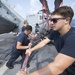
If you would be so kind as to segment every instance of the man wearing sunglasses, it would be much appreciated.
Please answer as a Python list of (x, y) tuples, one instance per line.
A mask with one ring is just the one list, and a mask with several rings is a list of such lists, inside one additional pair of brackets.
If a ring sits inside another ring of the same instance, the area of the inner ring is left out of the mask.
[(65, 6), (63, 6), (57, 9), (52, 13), (50, 21), (51, 21), (52, 29), (53, 29), (49, 35), (48, 34), (48, 38), (45, 39), (38, 44), (34, 47), (30, 49), (29, 49), (25, 52), (31, 54), (31, 52), (40, 48), (44, 46), (48, 43), (52, 41), (50, 40), (54, 40), (54, 43), (56, 48), (58, 52), (58, 54), (55, 58), (53, 62), (50, 63), (41, 69), (29, 74), (25, 74), (25, 72), (21, 71), (18, 72), (17, 75), (75, 75), (75, 28), (71, 27), (70, 24), (71, 21), (74, 14), (74, 13), (71, 7)]

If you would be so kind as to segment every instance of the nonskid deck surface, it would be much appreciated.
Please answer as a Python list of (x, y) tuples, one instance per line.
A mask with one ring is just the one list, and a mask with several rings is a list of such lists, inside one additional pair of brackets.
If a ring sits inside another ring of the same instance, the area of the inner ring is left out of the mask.
[[(16, 75), (16, 73), (19, 69), (20, 71), (20, 66), (21, 62), (20, 64), (21, 57), (20, 57), (16, 60), (14, 64), (14, 68), (13, 69), (9, 69), (6, 67), (6, 63), (10, 57), (12, 47), (15, 42), (17, 36), (13, 34), (7, 34), (0, 36), (0, 75)], [(38, 49), (40, 50), (33, 53), (34, 57), (32, 59), (30, 63), (30, 67), (26, 70), (29, 72), (32, 72), (44, 66), (50, 62), (53, 61), (53, 60), (57, 54), (57, 52), (55, 48), (52, 44), (49, 44), (43, 47), (44, 48)], [(38, 39), (37, 38), (34, 42), (33, 40), (33, 44), (34, 44), (38, 43)]]

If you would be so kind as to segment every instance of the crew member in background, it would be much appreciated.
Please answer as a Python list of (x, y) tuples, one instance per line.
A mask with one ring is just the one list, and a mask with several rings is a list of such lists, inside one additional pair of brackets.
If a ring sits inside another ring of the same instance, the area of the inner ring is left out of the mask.
[(13, 47), (11, 52), (11, 56), (9, 60), (6, 64), (6, 65), (9, 69), (13, 69), (14, 68), (13, 64), (16, 59), (20, 56), (22, 57), (22, 61), (21, 68), (25, 57), (25, 55), (26, 49), (30, 47), (31, 45), (30, 40), (29, 42), (28, 35), (32, 32), (32, 28), (29, 24), (28, 26), (26, 26), (23, 32), (21, 32), (17, 38), (17, 39)]
[(25, 29), (27, 25), (28, 27), (28, 23), (26, 19), (24, 22), (24, 26), (22, 28), (22, 33)]

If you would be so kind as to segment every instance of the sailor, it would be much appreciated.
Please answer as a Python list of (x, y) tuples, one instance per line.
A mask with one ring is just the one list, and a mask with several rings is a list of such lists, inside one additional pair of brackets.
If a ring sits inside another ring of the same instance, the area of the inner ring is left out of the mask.
[(50, 40), (54, 40), (54, 43), (56, 48), (58, 52), (57, 56), (55, 57), (54, 61), (53, 61), (44, 67), (38, 70), (33, 72), (34, 73), (26, 74), (27, 73), (23, 71), (19, 71), (16, 75), (75, 75), (75, 28), (70, 26), (70, 21), (71, 23), (72, 18), (74, 15), (73, 9), (71, 7), (67, 6), (64, 6), (60, 7), (52, 12), (51, 17), (51, 23), (53, 31), (51, 31), (51, 33), (47, 36), (49, 37), (43, 40), (38, 44), (32, 48), (27, 50), (26, 49), (26, 53), (27, 53), (31, 54), (32, 52), (33, 51), (34, 51), (44, 46), (48, 43), (52, 41)]
[(25, 29), (27, 25), (28, 27), (28, 23), (26, 19), (24, 22), (24, 26), (22, 28), (22, 33)]
[(21, 67), (22, 65), (25, 57), (25, 53), (26, 49), (30, 47), (31, 43), (29, 43), (28, 35), (32, 32), (32, 27), (30, 25), (26, 26), (26, 28), (24, 30), (24, 32), (20, 33), (19, 36), (18, 36), (16, 41), (13, 47), (11, 52), (11, 56), (9, 60), (6, 65), (9, 69), (13, 69), (14, 68), (13, 64), (16, 59), (20, 56), (22, 57), (22, 62)]
[(40, 28), (37, 22), (35, 28), (35, 33), (38, 34), (39, 32), (39, 28)]

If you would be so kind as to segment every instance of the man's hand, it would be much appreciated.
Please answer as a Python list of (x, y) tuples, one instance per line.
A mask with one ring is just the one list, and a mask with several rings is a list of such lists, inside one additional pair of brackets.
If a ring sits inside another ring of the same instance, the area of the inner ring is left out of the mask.
[(27, 49), (25, 54), (29, 54), (29, 57), (31, 53), (31, 49), (30, 49), (32, 45), (32, 43), (29, 43), (28, 46), (29, 49)]
[(18, 71), (16, 75), (27, 75), (26, 72), (22, 71)]
[(28, 46), (28, 48), (31, 48), (32, 44), (33, 43), (29, 43)]
[(31, 40), (35, 38), (36, 36), (37, 38), (37, 34), (35, 34), (31, 33), (30, 35), (29, 33), (29, 39)]
[(29, 57), (32, 52), (31, 49), (27, 49), (25, 54), (29, 54)]

